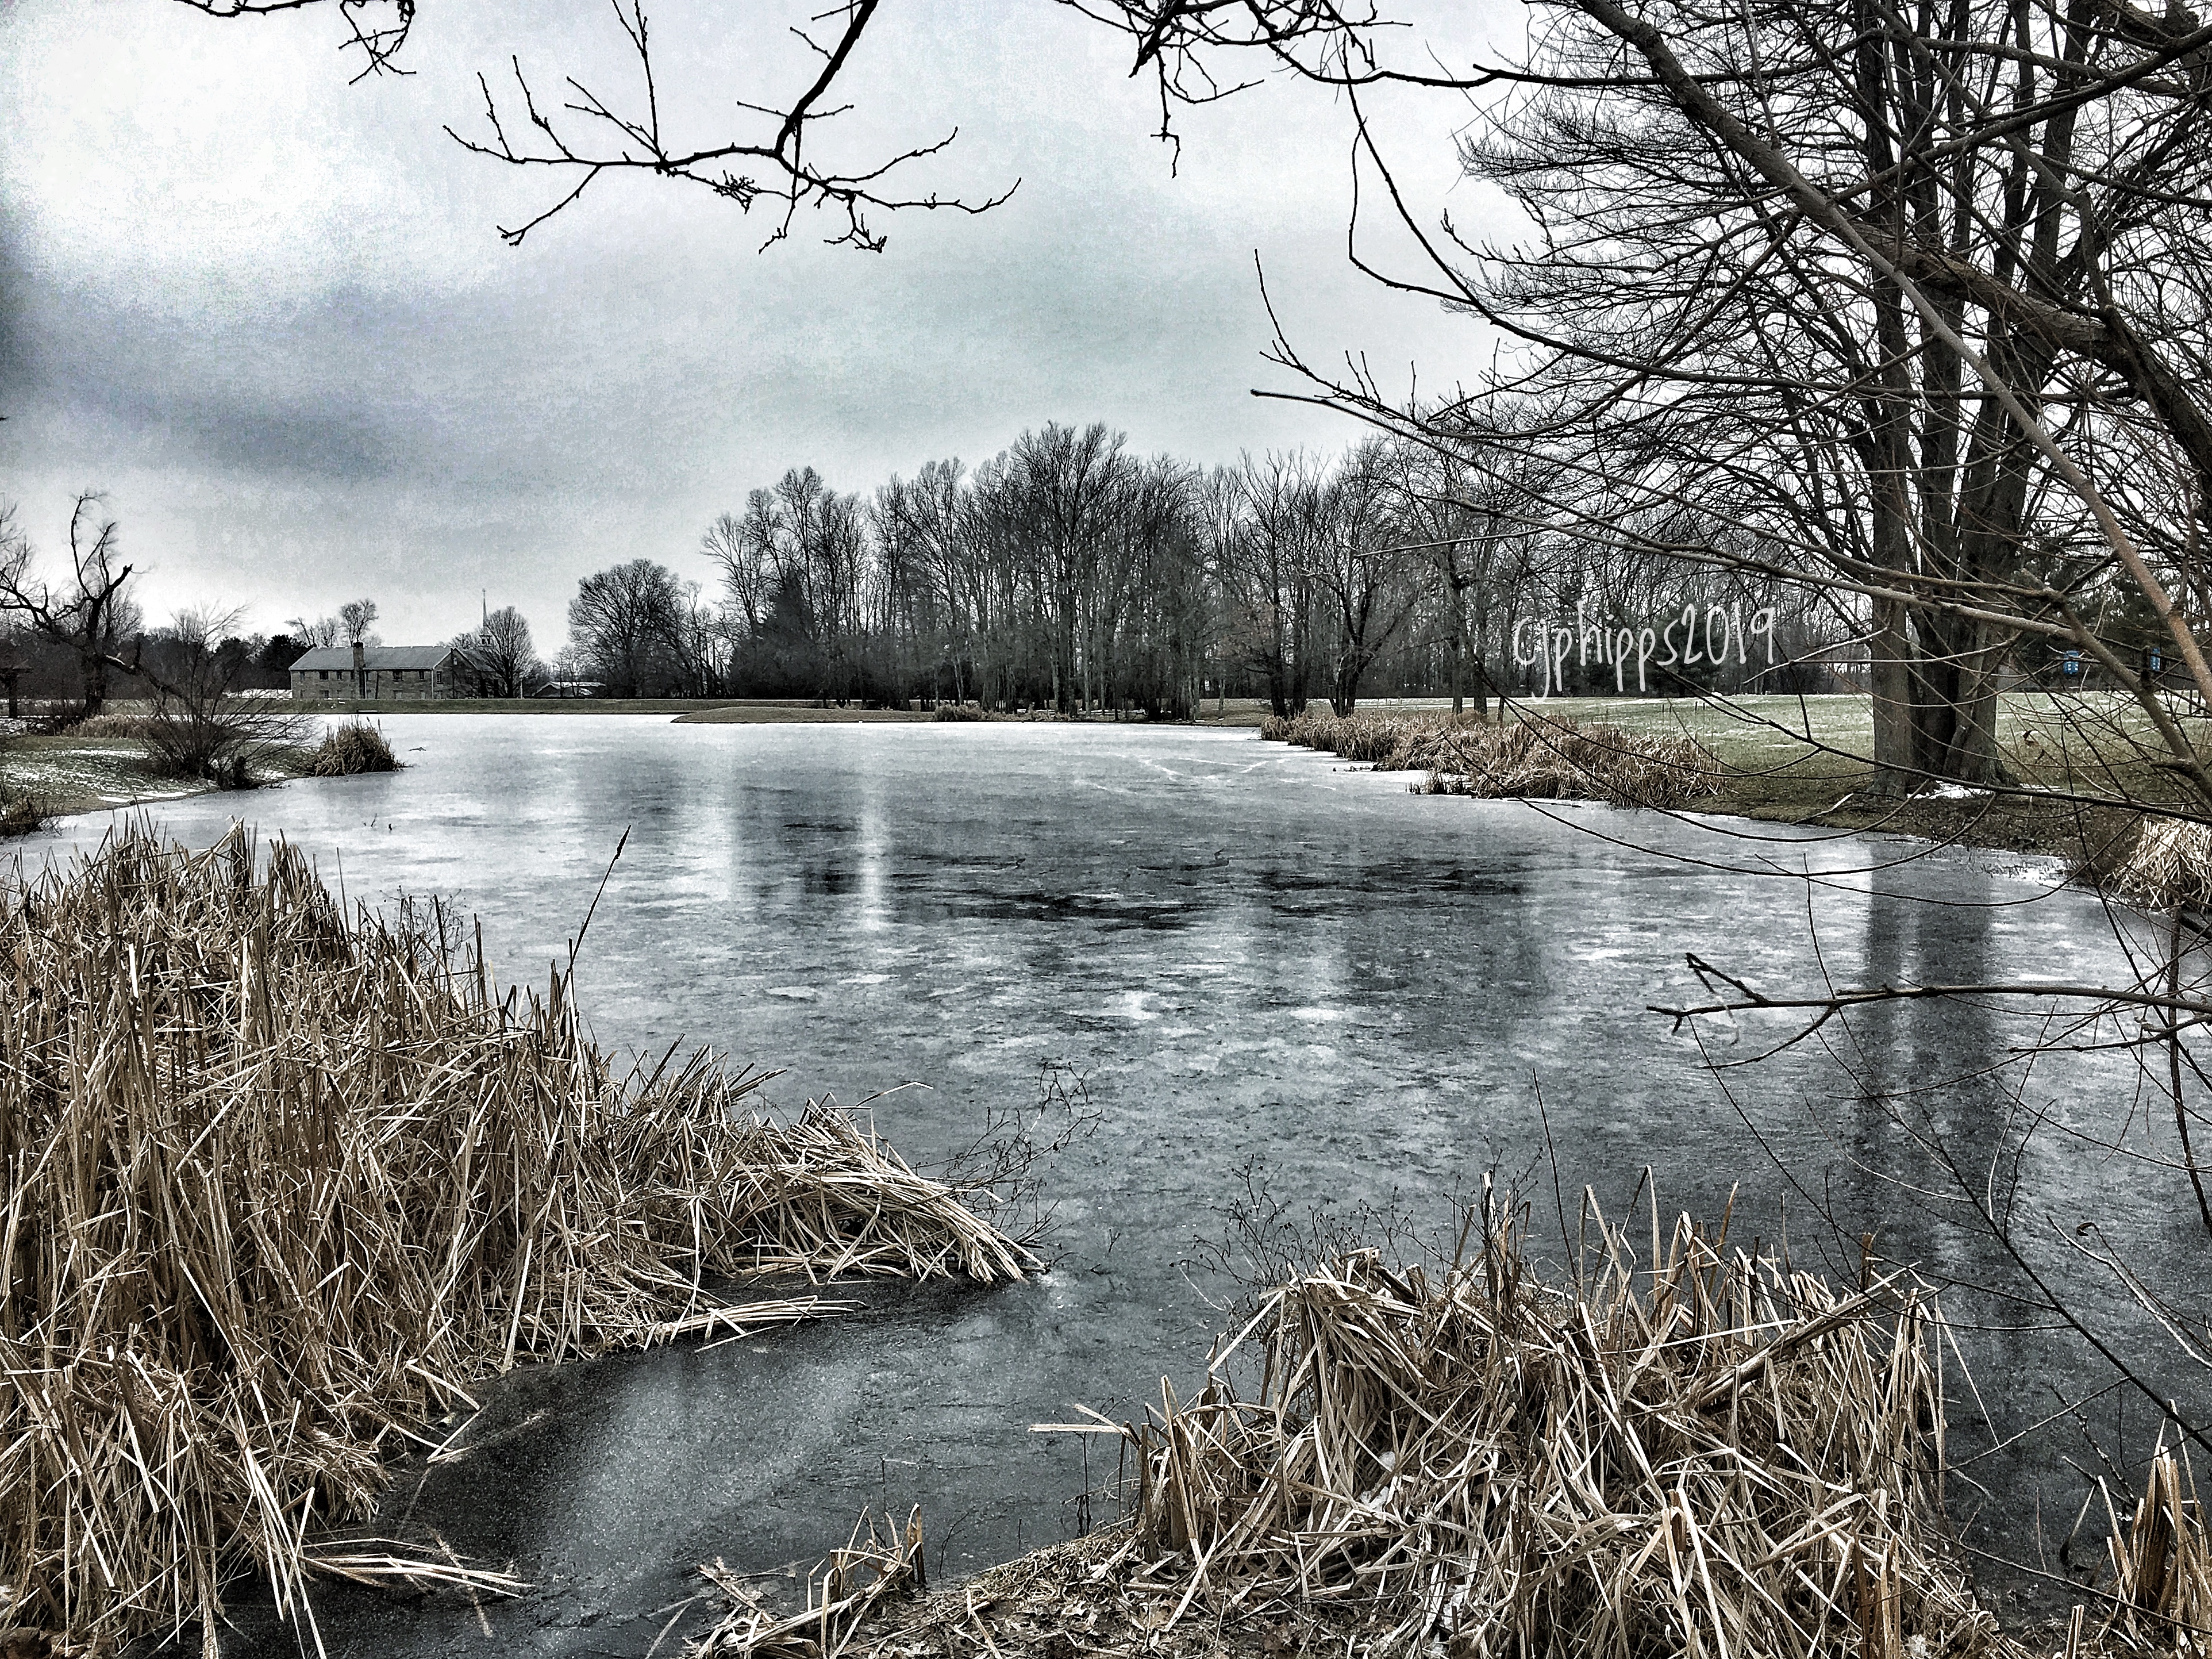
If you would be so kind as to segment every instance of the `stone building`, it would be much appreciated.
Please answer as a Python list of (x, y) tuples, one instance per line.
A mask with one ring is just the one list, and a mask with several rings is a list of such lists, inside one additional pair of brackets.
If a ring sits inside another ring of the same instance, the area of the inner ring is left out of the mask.
[(355, 644), (313, 649), (289, 665), (291, 694), (296, 701), (345, 700), (398, 701), (448, 698), (453, 695), (456, 653), (447, 645), (391, 646)]

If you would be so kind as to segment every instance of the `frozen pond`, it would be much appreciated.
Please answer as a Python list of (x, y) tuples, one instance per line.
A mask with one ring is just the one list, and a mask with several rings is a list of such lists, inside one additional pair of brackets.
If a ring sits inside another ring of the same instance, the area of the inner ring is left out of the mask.
[[(1237, 731), (1036, 725), (678, 726), (654, 717), (416, 717), (383, 721), (407, 772), (169, 804), (162, 821), (195, 845), (221, 834), (234, 809), (305, 845), (353, 897), (441, 894), (479, 915), (502, 978), (536, 978), (580, 924), (619, 835), (632, 830), (582, 952), (582, 997), (603, 1041), (650, 1049), (685, 1038), (787, 1072), (769, 1093), (783, 1107), (830, 1092), (847, 1103), (909, 1083), (874, 1107), (879, 1127), (922, 1164), (972, 1140), (990, 1113), (1034, 1101), (1045, 1067), (1085, 1078), (1100, 1125), (1043, 1170), (1060, 1220), (1048, 1277), (1001, 1290), (867, 1290), (873, 1312), (746, 1345), (650, 1354), (523, 1375), (499, 1394), (474, 1455), (395, 1489), (392, 1517), (532, 1579), (530, 1599), (489, 1610), (491, 1643), (466, 1605), (325, 1594), (330, 1653), (644, 1653), (703, 1558), (760, 1571), (811, 1562), (844, 1537), (862, 1503), (924, 1504), (934, 1575), (955, 1575), (1074, 1530), (1080, 1446), (1026, 1430), (1081, 1402), (1120, 1418), (1201, 1369), (1218, 1317), (1200, 1241), (1228, 1234), (1230, 1205), (1257, 1191), (1302, 1223), (1313, 1205), (1398, 1207), (1429, 1224), (1493, 1167), (1550, 1199), (1539, 1088), (1569, 1206), (1584, 1181), (1617, 1211), (1652, 1165), (1663, 1208), (1716, 1217), (1739, 1181), (1738, 1235), (1777, 1235), (1779, 1161), (1899, 1255), (1969, 1278), (1982, 1266), (1858, 1166), (1904, 1156), (1890, 1120), (1816, 1044), (1728, 1078), (1772, 1156), (1651, 1003), (1693, 995), (1689, 949), (1765, 986), (1805, 986), (1825, 967), (1838, 984), (2038, 976), (2108, 980), (2123, 973), (2098, 905), (2076, 893), (2033, 903), (2049, 872), (1992, 856), (1946, 853), (1808, 887), (1784, 870), (1853, 870), (1910, 850), (1864, 839), (1744, 842), (1662, 816), (1441, 798)], [(1927, 1004), (1857, 1022), (1873, 1087), (1899, 1090), (1996, 1058), (2024, 1034), (1976, 1010)], [(2027, 1170), (2031, 1191), (2095, 1206), (2154, 1263), (2203, 1259), (2173, 1192), (2131, 1195), (2107, 1162), (2046, 1143)], [(2001, 1427), (2024, 1425), (2088, 1373), (2049, 1339), (1977, 1332), (1966, 1339)], [(2062, 1533), (2081, 1495), (2078, 1479), (2044, 1451), (1984, 1461), (2008, 1543), (2031, 1549), (2036, 1503)], [(2126, 1111), (2133, 1084), (2124, 1059), (2069, 1056), (2030, 1095), (2089, 1129)], [(1994, 1139), (2000, 1096), (1969, 1089), (1943, 1104), (1953, 1133)], [(58, 845), (90, 845), (105, 820), (77, 820)], [(1801, 1208), (1790, 1235), (1809, 1253), (1822, 1242)]]

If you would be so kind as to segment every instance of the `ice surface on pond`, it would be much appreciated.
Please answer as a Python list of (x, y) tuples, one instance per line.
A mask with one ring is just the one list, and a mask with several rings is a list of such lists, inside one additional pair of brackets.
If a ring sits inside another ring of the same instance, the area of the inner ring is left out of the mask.
[[(301, 843), (354, 898), (441, 894), (477, 913), (501, 976), (536, 980), (580, 926), (618, 838), (631, 831), (580, 952), (580, 997), (603, 1042), (646, 1049), (684, 1039), (786, 1073), (768, 1091), (778, 1105), (876, 1095), (878, 1127), (921, 1164), (967, 1144), (992, 1113), (1032, 1101), (1048, 1064), (1085, 1077), (1102, 1124), (1045, 1171), (1060, 1223), (1049, 1278), (994, 1291), (869, 1290), (873, 1314), (731, 1349), (659, 1351), (519, 1378), (494, 1407), (531, 1429), (399, 1491), (459, 1551), (517, 1564), (540, 1588), (524, 1607), (492, 1611), (517, 1650), (641, 1652), (702, 1558), (768, 1570), (841, 1544), (862, 1503), (925, 1504), (936, 1572), (957, 1573), (1070, 1530), (1081, 1448), (1025, 1430), (1082, 1401), (1119, 1418), (1200, 1371), (1218, 1316), (1194, 1241), (1228, 1235), (1231, 1208), (1258, 1189), (1301, 1223), (1311, 1205), (1402, 1206), (1427, 1223), (1493, 1168), (1552, 1203), (1538, 1083), (1569, 1209), (1584, 1182), (1617, 1211), (1653, 1165), (1663, 1206), (1717, 1217), (1738, 1182), (1737, 1236), (1775, 1238), (1789, 1174), (1941, 1275), (1978, 1267), (1864, 1168), (1903, 1156), (1902, 1135), (1813, 1043), (1727, 1080), (1773, 1157), (1652, 1003), (1697, 994), (1686, 950), (1765, 986), (2047, 976), (2106, 980), (2122, 973), (2094, 900), (2072, 893), (2028, 904), (2050, 872), (1994, 856), (1944, 852), (1869, 876), (1871, 844), (1762, 827), (1748, 845), (1692, 820), (1410, 795), (1406, 782), (1231, 731), (1053, 725), (681, 726), (641, 717), (416, 717), (382, 722), (409, 771), (164, 804), (161, 821), (196, 845), (220, 835), (233, 813)], [(1880, 1010), (1855, 1022), (1869, 1083), (1900, 1091), (2002, 1055), (2024, 1034), (1985, 1009), (1929, 1004)], [(478, 1641), (471, 1610), (329, 1593), (324, 1625), (361, 1651), (428, 1654)], [(2046, 1143), (2029, 1182), (2088, 1202), (2153, 1252), (2185, 1221), (2122, 1191), (2126, 1172)], [(2127, 1109), (2125, 1061), (2070, 1056), (2041, 1083), (2087, 1129)], [(1984, 1375), (2066, 1374), (2040, 1339), (1968, 1336)], [(2035, 1468), (1996, 1459), (1975, 1469), (2024, 1518)], [(1970, 1138), (2003, 1101), (1969, 1091), (1940, 1107)], [(76, 820), (42, 853), (95, 843), (105, 820)], [(2071, 1513), (2080, 1489), (2053, 1479), (2044, 1507)], [(1812, 1224), (1795, 1196), (1792, 1237), (1811, 1245)]]

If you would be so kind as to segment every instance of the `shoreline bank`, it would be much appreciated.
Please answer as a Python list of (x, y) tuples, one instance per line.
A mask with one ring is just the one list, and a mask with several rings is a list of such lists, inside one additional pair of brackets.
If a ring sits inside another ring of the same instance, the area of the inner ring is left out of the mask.
[[(1710, 749), (1717, 765), (1676, 798), (1647, 803), (1655, 810), (1856, 834), (1890, 834), (1980, 850), (2055, 857), (2078, 867), (2100, 867), (2135, 828), (2136, 815), (2122, 808), (2080, 807), (2035, 774), (2050, 769), (2056, 746), (2042, 738), (2070, 715), (2047, 696), (2008, 697), (2003, 749), (2023, 784), (2018, 791), (1929, 788), (1901, 799), (1870, 795), (1872, 767), (1849, 758), (1865, 753), (1871, 736), (1867, 700), (1861, 697), (1737, 698), (1745, 719), (1696, 702), (1627, 698), (1560, 698), (1510, 704), (1513, 720), (1540, 724), (1555, 717), (1658, 739), (1689, 738)], [(82, 739), (65, 734), (16, 736), (0, 767), (0, 787), (38, 798), (46, 821), (151, 807), (217, 791), (216, 784), (161, 777), (145, 770), (137, 741), (110, 735)], [(662, 717), (677, 725), (929, 724), (933, 713), (763, 700), (474, 699), (441, 702), (334, 703), (307, 712), (372, 721), (389, 716), (546, 715)], [(1349, 719), (1360, 725), (1449, 723), (1447, 700), (1403, 698), (1366, 702)], [(1235, 699), (1188, 723), (1198, 729), (1262, 730), (1269, 718), (1261, 703)], [(1096, 717), (1076, 724), (1148, 724)], [(270, 788), (303, 773), (269, 778)], [(1421, 770), (1405, 772), (1416, 790)]]
[[(1692, 742), (1705, 752), (1659, 799), (1627, 789), (1613, 802), (1682, 815), (1713, 816), (1852, 834), (1894, 835), (1978, 850), (2054, 857), (2075, 869), (2104, 869), (2129, 843), (2142, 814), (2125, 806), (2085, 806), (2068, 789), (2109, 796), (2120, 778), (2148, 806), (2169, 798), (2172, 784), (2132, 752), (2114, 757), (2089, 747), (2081, 739), (2084, 699), (2013, 693), (2005, 698), (1999, 746), (2014, 784), (1985, 790), (1932, 781), (1901, 797), (1873, 795), (1870, 706), (1863, 697), (1735, 698), (1733, 712), (1701, 703), (1613, 698), (1559, 698), (1510, 704), (1512, 723), (1566, 733), (1617, 734), (1623, 751)], [(1412, 737), (1486, 729), (1471, 715), (1455, 718), (1444, 706), (1363, 707), (1340, 723), (1322, 711), (1267, 735), (1419, 779), (1430, 766), (1397, 764), (1387, 750), (1408, 751)], [(1449, 777), (1411, 789), (1506, 798), (1608, 800), (1606, 778), (1530, 795), (1474, 786)]]

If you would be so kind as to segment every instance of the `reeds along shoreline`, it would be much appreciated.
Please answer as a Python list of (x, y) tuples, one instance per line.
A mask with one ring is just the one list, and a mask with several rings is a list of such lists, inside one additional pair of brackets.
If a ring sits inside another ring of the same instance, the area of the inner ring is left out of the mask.
[[(732, 1611), (691, 1647), (692, 1655), (882, 1655), (918, 1659), (1092, 1652), (1271, 1656), (1291, 1652), (1565, 1658), (2025, 1659), (2027, 1650), (1978, 1599), (1944, 1512), (1945, 1428), (1939, 1310), (1902, 1274), (1843, 1290), (1770, 1258), (1755, 1259), (1683, 1219), (1640, 1265), (1618, 1230), (1571, 1283), (1540, 1284), (1529, 1272), (1516, 1219), (1492, 1211), (1485, 1235), (1455, 1262), (1395, 1271), (1368, 1250), (1308, 1270), (1277, 1289), (1210, 1365), (1203, 1390), (1186, 1401), (1167, 1385), (1144, 1422), (1117, 1430), (1134, 1471), (1129, 1520), (1099, 1540), (1051, 1549), (921, 1601), (918, 1522), (847, 1546), (812, 1590), (808, 1614), (771, 1619), (743, 1586), (724, 1581)], [(2062, 1652), (2204, 1654), (2212, 1593), (2203, 1515), (2184, 1461), (2162, 1449), (2131, 1521), (2112, 1512), (2110, 1583)], [(1116, 1434), (1105, 1418), (1048, 1428)]]
[(1358, 1606), (1382, 1651), (1438, 1636), (1454, 1653), (1817, 1655), (1846, 1650), (1900, 1656), (1916, 1636), (1931, 1654), (1987, 1652), (1997, 1633), (1944, 1544), (1942, 1401), (1925, 1302), (1895, 1280), (1841, 1295), (1815, 1278), (1721, 1250), (1686, 1221), (1662, 1258), (1639, 1272), (1617, 1239), (1589, 1281), (1571, 1291), (1531, 1283), (1514, 1229), (1500, 1226), (1472, 1259), (1443, 1272), (1390, 1272), (1373, 1252), (1353, 1255), (1284, 1286), (1261, 1312), (1257, 1390), (1243, 1399), (1221, 1359), (1206, 1391), (1187, 1404), (1168, 1395), (1139, 1442), (1139, 1546), (1193, 1559), (1178, 1608), (1339, 1601)]
[(1262, 723), (1261, 737), (1327, 752), (1382, 770), (1429, 773), (1419, 792), (1499, 798), (1600, 800), (1616, 805), (1670, 808), (1717, 792), (1721, 782), (1721, 765), (1711, 751), (1692, 739), (1547, 717), (1491, 725), (1476, 717), (1441, 713), (1334, 715), (1325, 708), (1310, 708), (1291, 721), (1271, 716)]
[[(197, 1628), (211, 1653), (224, 1582), (250, 1565), (297, 1616), (310, 1574), (365, 1572), (357, 1552), (313, 1547), (317, 1533), (371, 1509), (386, 1459), (503, 1369), (828, 1311), (813, 1297), (732, 1305), (709, 1283), (775, 1272), (1019, 1277), (1031, 1264), (1018, 1246), (834, 1107), (775, 1124), (742, 1109), (762, 1075), (732, 1076), (703, 1051), (622, 1071), (586, 1038), (560, 971), (538, 992), (495, 991), (477, 942), (434, 907), (390, 921), (343, 913), (294, 847), (258, 848), (241, 833), (193, 854), (137, 827), (70, 869), (0, 889), (0, 1245), (8, 1270), (0, 1307), (0, 1624), (63, 1632), (80, 1644)], [(407, 1577), (410, 1563), (383, 1554), (371, 1576)]]

